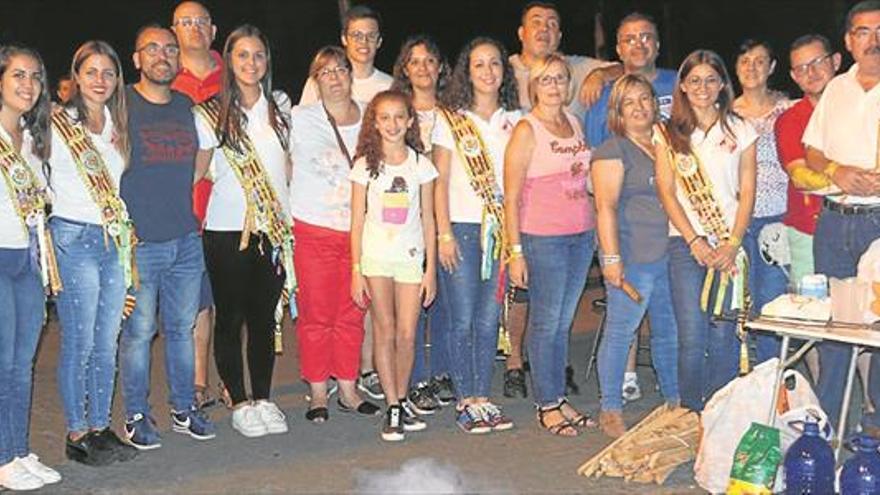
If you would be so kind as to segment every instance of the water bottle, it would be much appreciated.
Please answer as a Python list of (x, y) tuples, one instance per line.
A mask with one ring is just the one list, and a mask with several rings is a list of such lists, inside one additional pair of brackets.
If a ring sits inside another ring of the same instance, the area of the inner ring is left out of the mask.
[(835, 462), (833, 452), (829, 444), (821, 437), (818, 423), (808, 421), (803, 423), (804, 429), (802, 436), (791, 445), (784, 459), (785, 495), (822, 495), (834, 493), (834, 470)]
[(845, 463), (840, 476), (840, 483), (841, 495), (880, 495), (880, 453), (878, 453), (879, 440), (866, 435), (860, 435), (852, 441), (857, 453)]

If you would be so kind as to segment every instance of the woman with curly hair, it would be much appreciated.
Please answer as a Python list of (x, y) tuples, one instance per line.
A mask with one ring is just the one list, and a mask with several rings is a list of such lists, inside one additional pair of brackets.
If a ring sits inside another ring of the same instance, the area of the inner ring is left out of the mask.
[(426, 425), (405, 402), (413, 362), (414, 342), (420, 307), (431, 305), (436, 291), (435, 252), (435, 227), (433, 211), (433, 181), (438, 175), (432, 163), (423, 155), (415, 112), (407, 94), (394, 90), (378, 93), (367, 108), (361, 129), (354, 167), (349, 177), (352, 181), (352, 218), (351, 245), (353, 273), (352, 278), (352, 296), (359, 307), (369, 306), (374, 326), (374, 360), (388, 406), (381, 436), (386, 441), (403, 440), (404, 431), (421, 431)]
[(433, 160), (440, 174), (435, 193), (438, 233), (438, 258), (442, 268), (439, 278), (441, 302), (450, 320), (449, 353), (451, 359), (450, 368), (457, 395), (457, 424), (466, 433), (485, 433), (513, 428), (513, 424), (489, 398), (501, 306), (497, 294), (499, 290), (500, 252), (504, 238), (504, 216), (502, 200), (502, 178), (504, 151), (513, 129), (520, 117), (516, 81), (505, 50), (499, 42), (491, 38), (479, 37), (468, 43), (459, 55), (449, 86), (440, 97), (442, 104), (432, 137)]
[[(427, 35), (413, 35), (404, 42), (393, 70), (394, 81), (391, 87), (410, 96), (418, 118), (421, 140), (426, 153), (431, 153), (431, 136), (437, 117), (438, 93), (445, 89), (451, 70), (434, 39)], [(420, 319), (416, 334), (415, 355), (411, 380), (412, 386), (408, 395), (409, 403), (418, 414), (431, 414), (454, 399), (453, 383), (449, 375), (448, 340), (448, 320), (440, 304), (432, 304)], [(430, 352), (426, 363), (426, 340), (430, 342)]]

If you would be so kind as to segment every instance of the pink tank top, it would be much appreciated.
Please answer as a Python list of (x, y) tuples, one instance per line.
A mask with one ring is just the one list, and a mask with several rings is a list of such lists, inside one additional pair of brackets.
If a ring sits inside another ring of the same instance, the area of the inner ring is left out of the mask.
[(521, 200), (520, 215), (520, 232), (534, 235), (566, 235), (582, 233), (595, 227), (595, 213), (587, 191), (587, 177), (589, 170), (591, 152), (585, 141), (580, 126), (572, 115), (565, 112), (574, 132), (573, 137), (561, 138), (554, 135), (531, 113), (523, 117), (530, 122), (535, 138), (535, 147), (527, 171)]

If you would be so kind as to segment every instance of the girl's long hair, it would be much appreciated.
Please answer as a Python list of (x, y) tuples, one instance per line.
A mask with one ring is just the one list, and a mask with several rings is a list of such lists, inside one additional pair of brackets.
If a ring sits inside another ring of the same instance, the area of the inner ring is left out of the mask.
[(409, 62), (415, 47), (422, 46), (438, 61), (439, 69), (439, 73), (435, 88), (438, 96), (447, 86), (451, 70), (446, 59), (443, 56), (437, 43), (430, 35), (424, 34), (419, 34), (407, 38), (403, 44), (393, 68), (393, 82), (391, 88), (401, 91), (411, 96), (413, 95), (413, 88), (410, 79), (407, 75), (405, 70)]
[(691, 135), (697, 126), (697, 117), (682, 87), (687, 77), (696, 66), (705, 64), (713, 68), (721, 79), (722, 86), (716, 103), (719, 116), (719, 122), (725, 135), (731, 138), (735, 137), (730, 124), (732, 119), (740, 118), (732, 109), (733, 96), (732, 83), (723, 61), (718, 54), (710, 50), (700, 50), (690, 53), (682, 63), (679, 69), (675, 88), (673, 94), (673, 102), (670, 119), (667, 125), (671, 146), (676, 153), (691, 153)]
[(0, 78), (2, 78), (8, 68), (12, 58), (21, 55), (30, 57), (37, 61), (42, 75), (42, 81), (39, 96), (33, 107), (23, 115), (24, 127), (31, 135), (33, 141), (32, 152), (43, 161), (43, 167), (48, 170), (48, 160), (51, 154), (50, 118), (51, 110), (51, 102), (48, 85), (48, 75), (46, 71), (44, 62), (37, 51), (31, 48), (20, 45), (5, 45), (0, 48)]
[(398, 101), (405, 106), (409, 115), (413, 120), (405, 135), (405, 143), (418, 153), (424, 154), (424, 147), (421, 141), (417, 114), (413, 106), (410, 96), (398, 90), (386, 90), (375, 95), (365, 110), (354, 158), (364, 157), (370, 177), (375, 179), (382, 170), (382, 165), (385, 159), (383, 151), (383, 144), (381, 135), (376, 127), (377, 111), (378, 106), (387, 101)]
[(508, 111), (519, 109), (517, 82), (511, 65), (509, 61), (507, 52), (502, 44), (493, 38), (481, 36), (473, 39), (461, 50), (456, 62), (449, 85), (441, 94), (441, 103), (451, 110), (470, 109), (473, 103), (474, 95), (470, 72), (470, 56), (474, 49), (479, 46), (487, 44), (496, 47), (500, 54), (503, 70), (503, 77), (498, 97), (500, 106)]
[(288, 133), (290, 125), (288, 119), (280, 109), (273, 95), (272, 80), (272, 60), (268, 39), (257, 27), (246, 24), (235, 29), (228, 37), (225, 43), (223, 53), (224, 67), (222, 79), (222, 89), (218, 96), (220, 104), (220, 112), (217, 132), (220, 146), (228, 146), (238, 152), (242, 152), (241, 142), (245, 133), (244, 127), (247, 123), (247, 118), (241, 107), (241, 91), (236, 81), (232, 66), (232, 52), (235, 45), (242, 38), (252, 37), (260, 40), (266, 50), (267, 68), (266, 73), (260, 82), (263, 95), (268, 104), (268, 113), (269, 121), (283, 149), (287, 151), (289, 147)]
[(113, 93), (107, 102), (115, 132), (114, 141), (117, 149), (124, 159), (124, 163), (128, 166), (130, 155), (130, 142), (128, 132), (128, 121), (127, 106), (121, 61), (113, 48), (106, 41), (92, 40), (81, 45), (74, 54), (70, 70), (71, 80), (75, 81), (72, 97), (65, 106), (75, 108), (77, 112), (77, 121), (85, 124), (92, 118), (99, 117), (90, 115), (79, 87), (79, 70), (88, 58), (94, 55), (105, 55), (112, 61), (116, 74), (116, 83), (113, 89)]

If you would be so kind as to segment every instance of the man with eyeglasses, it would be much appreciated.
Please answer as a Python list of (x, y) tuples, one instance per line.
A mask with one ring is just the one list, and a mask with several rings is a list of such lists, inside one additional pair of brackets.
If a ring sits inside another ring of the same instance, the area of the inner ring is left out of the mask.
[[(659, 53), (660, 42), (656, 24), (650, 16), (637, 12), (629, 14), (622, 19), (618, 27), (616, 51), (622, 63), (624, 74), (640, 74), (650, 81), (658, 97), (661, 118), (665, 119), (669, 117), (672, 105), (672, 97), (677, 76), (675, 71), (656, 67), (656, 60)], [(600, 97), (587, 112), (584, 119), (584, 131), (590, 146), (597, 147), (611, 136), (607, 123), (608, 102), (611, 91), (611, 84), (603, 87)]]
[[(365, 5), (358, 5), (348, 9), (343, 18), (343, 28), (341, 34), (341, 43), (352, 66), (352, 95), (354, 100), (367, 103), (379, 92), (389, 89), (394, 78), (373, 66), (378, 49), (382, 46), (381, 25), (381, 17), (378, 12)], [(308, 78), (303, 88), (299, 105), (316, 103), (320, 98), (313, 78)]]
[[(880, 155), (878, 151), (878, 134), (880, 123), (880, 11), (880, 0), (858, 2), (847, 14), (845, 44), (855, 62), (850, 69), (829, 82), (817, 104), (804, 133), (803, 142), (806, 146), (806, 163), (813, 170), (824, 173), (831, 181), (834, 190), (826, 193), (814, 237), (815, 272), (841, 279), (855, 276), (860, 258), (874, 240), (880, 238)], [(850, 360), (851, 346), (824, 342), (819, 345), (820, 369), (817, 389), (821, 405), (836, 425), (839, 420), (843, 390)], [(872, 403), (880, 405), (880, 353), (874, 352), (871, 359), (871, 374), (868, 391)], [(873, 436), (880, 437), (880, 413), (863, 414), (861, 423), (864, 431)]]
[[(212, 22), (211, 14), (204, 5), (198, 2), (186, 0), (180, 3), (173, 12), (172, 27), (180, 47), (180, 69), (171, 86), (175, 90), (187, 95), (194, 104), (198, 104), (218, 94), (221, 88), (223, 63), (222, 56), (210, 48), (215, 39), (217, 28)], [(195, 359), (195, 379), (196, 401), (199, 407), (207, 407), (215, 403), (208, 395), (208, 368), (212, 330), (213, 299), (207, 271), (203, 274), (199, 305), (199, 310), (194, 331)], [(201, 226), (204, 220), (213, 183), (209, 174), (194, 184), (193, 191), (194, 212)]]
[(157, 24), (141, 28), (136, 38), (133, 62), (140, 75), (139, 81), (127, 88), (128, 119), (131, 147), (129, 164), (121, 179), (121, 195), (127, 205), (139, 237), (136, 260), (140, 283), (134, 292), (136, 304), (133, 312), (124, 323), (119, 348), (119, 365), (126, 417), (124, 429), (129, 443), (142, 451), (161, 447), (160, 437), (150, 413), (149, 405), (151, 344), (156, 332), (157, 307), (161, 315), (165, 349), (166, 377), (170, 391), (172, 430), (200, 440), (214, 438), (214, 425), (194, 406), (194, 356), (192, 331), (197, 313), (204, 262), (202, 245), (192, 207), (192, 188), (197, 140), (192, 104), (187, 97), (171, 89), (171, 84), (178, 72), (180, 49), (173, 32)]

